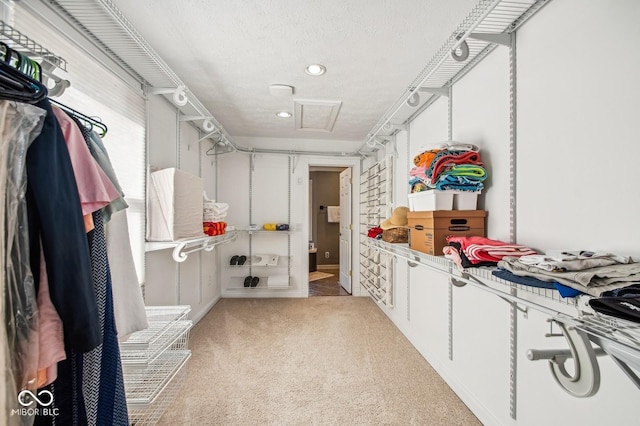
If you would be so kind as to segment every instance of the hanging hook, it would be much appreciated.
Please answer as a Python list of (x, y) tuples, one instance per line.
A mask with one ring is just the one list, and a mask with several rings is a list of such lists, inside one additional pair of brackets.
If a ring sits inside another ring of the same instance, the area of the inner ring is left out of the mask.
[(186, 86), (182, 85), (174, 88), (152, 88), (148, 89), (147, 93), (154, 94), (172, 94), (172, 100), (175, 105), (180, 107), (185, 106), (188, 102), (188, 97), (186, 91)]
[[(451, 52), (451, 55), (453, 59), (459, 62), (462, 62), (466, 60), (469, 56), (469, 48), (468, 43), (464, 40), (463, 40), (459, 47), (460, 51), (460, 54), (457, 53), (457, 49), (453, 49)], [(463, 37), (460, 35), (455, 38), (459, 40)]]
[(418, 106), (420, 102), (420, 96), (418, 92), (416, 90), (406, 102), (409, 106), (414, 108)]
[[(569, 394), (576, 397), (589, 397), (595, 395), (599, 389), (600, 381), (600, 372), (596, 355), (605, 353), (602, 351), (595, 351), (590, 342), (589, 338), (585, 332), (574, 327), (569, 327), (562, 323), (557, 323), (569, 346), (569, 350), (529, 350), (526, 357), (530, 360), (548, 359), (552, 375), (558, 384)], [(571, 357), (574, 361), (574, 375), (570, 374), (565, 367), (565, 361)]]

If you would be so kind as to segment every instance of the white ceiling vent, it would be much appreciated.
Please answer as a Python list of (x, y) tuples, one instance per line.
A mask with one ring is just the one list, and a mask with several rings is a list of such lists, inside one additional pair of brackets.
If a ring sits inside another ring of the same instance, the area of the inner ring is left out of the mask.
[(296, 130), (330, 132), (332, 131), (341, 106), (342, 101), (308, 100), (299, 99), (294, 101)]

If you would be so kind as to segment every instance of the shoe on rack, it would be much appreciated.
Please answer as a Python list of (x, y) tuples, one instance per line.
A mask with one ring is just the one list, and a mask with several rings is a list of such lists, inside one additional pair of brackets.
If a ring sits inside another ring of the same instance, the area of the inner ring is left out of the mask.
[(238, 257), (237, 262), (238, 265), (244, 265), (247, 259), (247, 257), (243, 255), (242, 255)]
[(231, 257), (229, 265), (236, 265), (238, 263), (239, 257), (240, 256), (235, 255)]
[(252, 278), (251, 276), (247, 276), (244, 280), (244, 287), (250, 287), (252, 282)]
[(259, 277), (252, 277), (251, 282), (251, 287), (256, 287), (258, 285), (259, 281)]

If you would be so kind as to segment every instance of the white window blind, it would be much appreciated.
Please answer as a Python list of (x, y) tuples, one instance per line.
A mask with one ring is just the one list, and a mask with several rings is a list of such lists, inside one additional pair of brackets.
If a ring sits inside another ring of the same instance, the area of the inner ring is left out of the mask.
[(132, 249), (139, 280), (144, 283), (145, 175), (145, 122), (146, 118), (145, 101), (141, 89), (136, 90), (91, 59), (83, 51), (45, 22), (40, 21), (23, 9), (15, 7), (13, 27), (51, 52), (64, 58), (67, 62), (67, 73), (57, 73), (70, 81), (71, 85), (62, 95), (54, 99), (88, 116), (99, 118), (109, 129), (103, 140), (129, 207), (127, 211)]

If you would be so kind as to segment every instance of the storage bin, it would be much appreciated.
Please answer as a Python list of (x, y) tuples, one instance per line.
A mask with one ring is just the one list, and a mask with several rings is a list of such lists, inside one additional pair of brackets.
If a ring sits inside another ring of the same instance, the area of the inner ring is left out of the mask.
[(462, 191), (453, 191), (453, 210), (477, 210), (477, 199), (480, 191), (476, 192)]
[(472, 211), (430, 211), (408, 212), (407, 217), (410, 230), (409, 237), (409, 248), (431, 255), (443, 255), (442, 248), (447, 245), (446, 237), (451, 235), (460, 236), (485, 236), (485, 220), (486, 212), (482, 210), (476, 210)]
[(183, 238), (191, 238), (204, 236), (203, 223), (203, 180), (199, 177), (175, 168), (169, 168), (150, 173), (147, 227), (147, 241), (173, 241)]
[(452, 210), (453, 206), (453, 193), (449, 191), (429, 190), (408, 194), (409, 210), (411, 211), (425, 211), (448, 210)]

